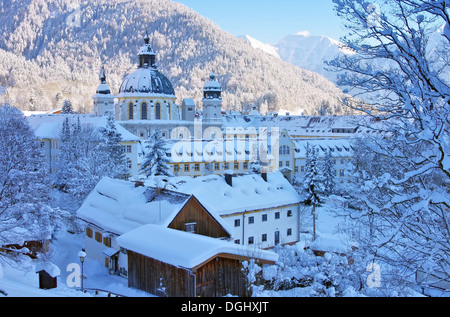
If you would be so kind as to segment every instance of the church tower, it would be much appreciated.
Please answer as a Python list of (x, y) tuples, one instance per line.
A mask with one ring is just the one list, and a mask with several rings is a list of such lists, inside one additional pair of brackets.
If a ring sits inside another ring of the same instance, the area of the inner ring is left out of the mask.
[(203, 91), (204, 95), (202, 100), (203, 108), (203, 123), (221, 123), (222, 103), (222, 99), (221, 94), (222, 90), (221, 86), (219, 82), (217, 82), (215, 74), (211, 72), (209, 81), (205, 83)]
[(114, 100), (115, 96), (111, 94), (111, 91), (109, 87), (106, 82), (106, 76), (104, 66), (102, 66), (99, 76), (100, 84), (96, 90), (96, 94), (92, 97), (94, 105), (93, 109), (92, 114), (98, 116), (103, 116), (114, 115)]

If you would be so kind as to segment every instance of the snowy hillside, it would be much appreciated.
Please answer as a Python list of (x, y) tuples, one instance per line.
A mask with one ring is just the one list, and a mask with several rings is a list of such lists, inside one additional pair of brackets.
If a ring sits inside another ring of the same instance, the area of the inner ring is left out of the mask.
[(222, 30), (215, 24), (182, 4), (167, 0), (134, 1), (106, 0), (83, 1), (74, 3), (68, 0), (6, 0), (0, 2), (0, 11), (2, 15), (0, 46), (0, 85), (9, 87), (7, 93), (11, 103), (23, 110), (48, 110), (60, 107), (64, 99), (70, 99), (76, 110), (88, 112), (92, 109), (92, 97), (98, 84), (98, 71), (104, 63), (111, 91), (116, 94), (124, 76), (136, 67), (136, 55), (147, 30), (156, 54), (160, 71), (169, 78), (174, 86), (179, 104), (183, 98), (193, 98), (198, 105), (201, 98), (203, 85), (209, 74), (214, 71), (224, 90), (224, 108), (238, 110), (253, 104), (268, 104), (269, 111), (276, 111), (281, 107), (295, 115), (300, 107), (311, 115), (323, 101), (336, 104), (342, 93), (335, 85), (317, 74), (296, 67), (253, 48), (246, 42)]

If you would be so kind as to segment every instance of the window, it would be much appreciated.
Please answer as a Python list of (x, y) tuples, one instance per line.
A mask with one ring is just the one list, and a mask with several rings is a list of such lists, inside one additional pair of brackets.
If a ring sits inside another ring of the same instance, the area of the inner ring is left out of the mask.
[(155, 108), (155, 118), (156, 120), (160, 120), (161, 118), (161, 105), (160, 103), (156, 103)]
[(129, 158), (127, 161), (127, 166), (130, 170), (132, 167), (132, 162)]
[(244, 162), (243, 164), (243, 168), (246, 169), (248, 169), (248, 162)]
[(126, 153), (131, 153), (132, 151), (132, 146), (130, 145), (123, 145), (122, 148), (123, 152)]
[(134, 118), (134, 106), (132, 102), (130, 102), (128, 106), (128, 118), (129, 120), (133, 120)]
[(254, 237), (252, 236), (248, 238), (248, 243), (249, 245), (254, 244)]
[(290, 162), (288, 161), (286, 161), (285, 164), (286, 167), (289, 167), (290, 166)]
[(261, 236), (262, 242), (266, 242), (267, 240), (267, 234), (263, 233), (265, 234), (262, 234), (262, 238)]
[(290, 150), (288, 146), (286, 145), (284, 145), (280, 147), (279, 150), (279, 154), (282, 155), (288, 155), (290, 154)]
[(234, 224), (235, 227), (239, 227), (240, 225), (240, 219), (235, 219)]
[(185, 226), (186, 226), (186, 230), (184, 231), (191, 233), (195, 233), (195, 227), (196, 223), (186, 223)]
[(248, 223), (251, 224), (255, 223), (254, 222), (254, 216), (250, 216), (248, 219)]
[(194, 166), (194, 170), (197, 171), (201, 170), (200, 169), (200, 164), (198, 163), (197, 162)]
[(176, 164), (174, 166), (174, 172), (179, 172), (179, 166), (180, 165)]
[(90, 238), (94, 237), (93, 236), (93, 230), (91, 228), (87, 227), (86, 230), (86, 236)]
[(237, 239), (235, 240), (234, 241), (235, 244), (240, 244), (240, 239)]
[(279, 161), (279, 167), (283, 167), (283, 162), (281, 161)]
[(103, 244), (108, 247), (111, 247), (111, 238), (109, 237), (104, 237), (103, 240)]
[(275, 219), (280, 219), (280, 212), (275, 212)]
[(220, 163), (215, 163), (214, 166), (214, 170), (217, 171), (220, 169), (219, 164)]
[(239, 169), (239, 164), (240, 163), (236, 162), (234, 164), (234, 169), (237, 170)]
[(292, 234), (292, 228), (288, 228), (287, 231), (287, 236), (291, 236)]
[(95, 234), (95, 240), (98, 242), (102, 243), (102, 234), (100, 232), (96, 231)]
[(141, 105), (141, 120), (147, 120), (148, 118), (148, 107), (147, 103), (143, 102)]
[(267, 214), (263, 214), (262, 217), (262, 222), (266, 222), (267, 220)]
[(346, 176), (345, 175), (345, 171), (346, 170), (342, 169), (340, 171), (340, 177)]
[(224, 168), (225, 170), (229, 169), (229, 163), (224, 163)]
[(295, 173), (298, 173), (299, 171), (299, 170), (298, 166), (295, 166)]
[(301, 172), (304, 173), (305, 171), (305, 166), (301, 166)]
[(185, 172), (189, 172), (189, 164), (185, 164), (184, 166), (184, 170)]
[(292, 210), (288, 210), (287, 213), (287, 217), (292, 217)]

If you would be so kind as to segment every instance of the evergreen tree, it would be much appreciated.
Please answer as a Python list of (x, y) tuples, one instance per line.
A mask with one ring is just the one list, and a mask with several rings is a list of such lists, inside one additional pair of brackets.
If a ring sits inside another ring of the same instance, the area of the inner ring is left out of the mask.
[(321, 171), (319, 162), (318, 157), (318, 149), (308, 143), (307, 144), (306, 154), (305, 175), (303, 181), (303, 188), (306, 194), (306, 202), (309, 204), (319, 204), (322, 200), (321, 195), (324, 191), (322, 171)]
[(105, 158), (109, 167), (109, 171), (108, 176), (115, 178), (123, 178), (124, 176), (130, 174), (126, 166), (126, 157), (121, 144), (122, 139), (122, 135), (118, 132), (114, 118), (111, 114), (107, 119), (106, 127), (101, 129), (100, 131), (103, 138), (103, 150), (105, 153)]
[(63, 114), (70, 114), (74, 113), (72, 104), (70, 100), (66, 99), (65, 99), (63, 103), (62, 109), (61, 112)]
[(305, 176), (303, 182), (303, 188), (306, 194), (306, 198), (304, 202), (307, 205), (312, 205), (313, 225), (313, 241), (316, 237), (316, 207), (322, 203), (323, 183), (323, 179), (319, 165), (318, 158), (318, 149), (308, 143), (307, 142), (306, 157), (305, 172)]
[(322, 164), (323, 182), (323, 187), (324, 193), (327, 197), (328, 196), (334, 193), (335, 189), (335, 170), (334, 161), (332, 156), (332, 152), (329, 148), (329, 150), (325, 152), (325, 156)]
[(153, 176), (173, 176), (172, 172), (171, 172), (167, 163), (169, 162), (168, 158), (166, 157), (163, 138), (161, 138), (161, 134), (157, 129), (151, 133), (148, 140), (149, 144), (146, 148), (147, 152), (141, 167), (141, 171), (144, 175), (148, 177)]

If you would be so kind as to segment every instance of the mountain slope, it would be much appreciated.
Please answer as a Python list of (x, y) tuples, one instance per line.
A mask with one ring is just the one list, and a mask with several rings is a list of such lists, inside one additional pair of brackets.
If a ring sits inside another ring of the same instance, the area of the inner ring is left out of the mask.
[(332, 82), (336, 82), (337, 73), (327, 70), (325, 62), (332, 60), (343, 55), (349, 55), (354, 54), (349, 49), (343, 48), (339, 42), (326, 36), (312, 36), (307, 32), (300, 32), (296, 34), (287, 35), (274, 45), (266, 44), (256, 40), (248, 36), (245, 37), (250, 44), (256, 49), (259, 49), (282, 60), (304, 69), (320, 74)]
[(41, 110), (59, 107), (65, 98), (71, 99), (76, 108), (89, 113), (92, 107), (91, 97), (98, 85), (98, 71), (104, 62), (110, 88), (116, 93), (124, 76), (136, 67), (138, 49), (142, 44), (144, 35), (147, 29), (156, 53), (160, 71), (171, 80), (175, 88), (179, 104), (183, 98), (194, 98), (198, 105), (202, 95), (201, 90), (211, 71), (215, 72), (224, 89), (224, 108), (239, 110), (253, 104), (261, 106), (261, 111), (289, 111), (293, 114), (303, 111), (308, 114), (314, 114), (322, 102), (331, 103), (335, 113), (342, 113), (337, 101), (343, 94), (335, 85), (317, 74), (304, 70), (254, 49), (245, 40), (237, 38), (222, 30), (215, 24), (183, 5), (167, 0), (130, 1), (116, 0), (82, 0), (78, 6), (67, 0), (5, 0), (0, 3), (0, 11), (5, 18), (0, 30), (4, 37), (0, 39), (0, 85), (8, 86), (7, 95), (13, 104), (23, 109), (33, 108)]

